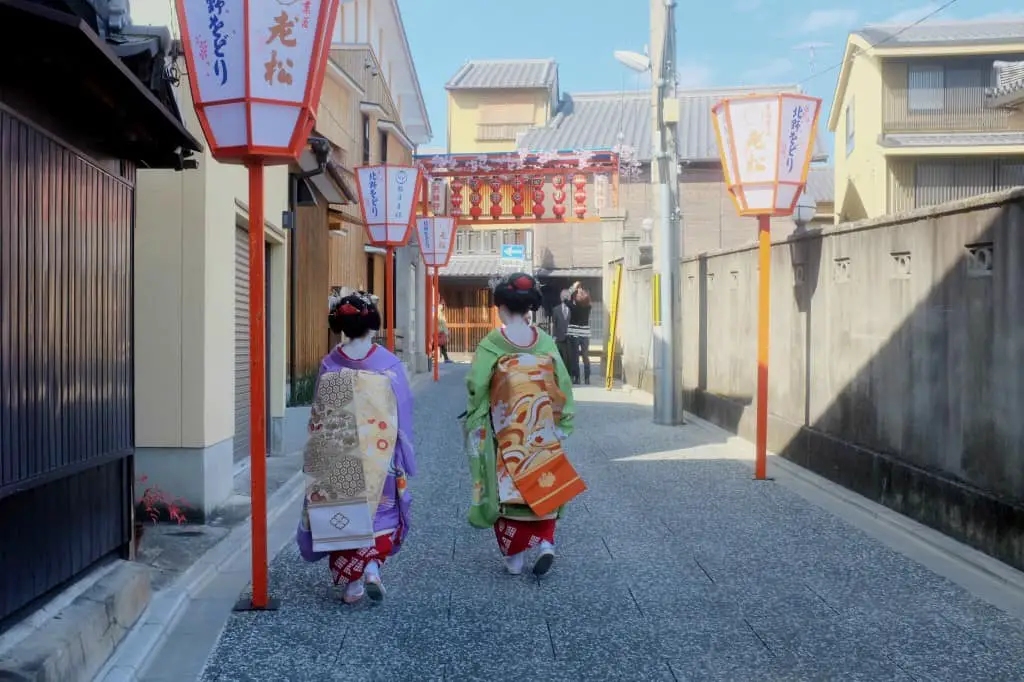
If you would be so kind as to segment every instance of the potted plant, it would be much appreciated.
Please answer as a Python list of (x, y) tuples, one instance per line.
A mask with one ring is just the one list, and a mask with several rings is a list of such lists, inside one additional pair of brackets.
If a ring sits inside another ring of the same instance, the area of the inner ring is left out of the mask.
[[(141, 485), (146, 486), (136, 505), (137, 509), (154, 524), (159, 523), (162, 512), (165, 512), (170, 521), (180, 526), (188, 522), (183, 509), (188, 505), (182, 498), (171, 497), (155, 485), (147, 485), (149, 477), (144, 475), (138, 480)], [(134, 540), (137, 547), (144, 533), (144, 521), (136, 517), (134, 527)]]

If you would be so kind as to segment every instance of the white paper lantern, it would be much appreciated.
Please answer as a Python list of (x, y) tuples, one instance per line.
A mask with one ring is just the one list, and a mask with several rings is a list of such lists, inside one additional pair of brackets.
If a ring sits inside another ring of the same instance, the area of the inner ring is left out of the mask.
[(791, 216), (805, 184), (813, 148), (822, 99), (798, 94), (755, 95), (721, 100), (712, 109), (726, 183), (739, 215), (760, 215)]
[(438, 268), (447, 266), (453, 252), (455, 229), (455, 219), (451, 217), (443, 217), (431, 216), (416, 218), (419, 248), (425, 265)]
[(205, 135), (215, 157), (221, 160), (295, 158), (304, 146), (313, 127), (324, 77), (331, 33), (337, 13), (338, 0), (247, 1), (229, 0), (176, 0), (193, 100)]
[(414, 215), (414, 209), (420, 189), (421, 172), (417, 166), (384, 165), (356, 167), (356, 179), (360, 198), (359, 205), (369, 241), (376, 246), (404, 246), (410, 239)]

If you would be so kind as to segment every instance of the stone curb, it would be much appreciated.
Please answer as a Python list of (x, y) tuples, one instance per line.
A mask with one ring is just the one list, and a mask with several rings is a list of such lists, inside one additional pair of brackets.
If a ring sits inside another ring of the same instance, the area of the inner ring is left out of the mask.
[[(247, 551), (251, 545), (251, 516), (235, 528), (203, 555), (170, 586), (155, 595), (132, 628), (94, 678), (94, 682), (136, 682), (165, 637), (175, 626), (192, 598), (240, 553)], [(295, 509), (304, 490), (304, 474), (299, 470), (268, 499), (267, 529), (289, 509)], [(415, 391), (432, 379), (432, 373), (421, 373), (409, 376), (410, 389)], [(289, 536), (281, 546), (268, 546), (268, 562), (273, 560), (285, 545), (294, 539)]]
[[(165, 635), (176, 623), (192, 597), (197, 593), (232, 560), (251, 546), (251, 515), (201, 557), (170, 586), (156, 594), (121, 644), (93, 680), (125, 682), (136, 680)], [(294, 508), (304, 488), (303, 474), (300, 470), (269, 498), (267, 519), (268, 527), (286, 511)], [(268, 548), (268, 561), (282, 548)]]

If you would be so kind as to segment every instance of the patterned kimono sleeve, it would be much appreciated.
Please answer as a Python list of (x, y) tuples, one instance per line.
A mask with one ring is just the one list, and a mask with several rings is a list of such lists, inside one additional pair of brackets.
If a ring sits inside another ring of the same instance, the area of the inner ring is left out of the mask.
[(307, 433), (312, 434), (314, 430), (314, 426), (320, 422), (321, 417), (316, 398), (319, 387), (320, 377), (327, 371), (326, 363), (322, 361), (313, 388), (312, 397), (312, 401), (309, 421), (307, 425)]

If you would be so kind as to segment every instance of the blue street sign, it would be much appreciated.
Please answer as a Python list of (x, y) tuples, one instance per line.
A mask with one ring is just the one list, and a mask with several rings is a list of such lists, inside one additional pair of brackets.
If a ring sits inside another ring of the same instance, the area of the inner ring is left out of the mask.
[(526, 256), (525, 245), (517, 244), (502, 244), (501, 249), (501, 259), (506, 260), (515, 260), (524, 261)]

